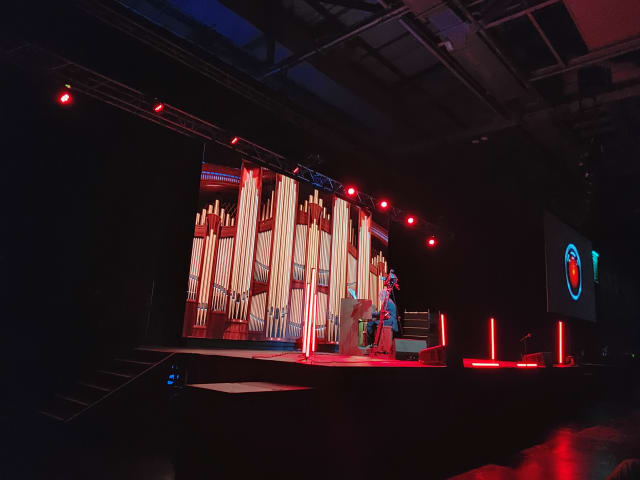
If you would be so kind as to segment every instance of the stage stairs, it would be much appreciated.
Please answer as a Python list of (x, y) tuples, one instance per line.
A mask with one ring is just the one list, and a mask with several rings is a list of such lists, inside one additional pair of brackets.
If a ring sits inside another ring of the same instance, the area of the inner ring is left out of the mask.
[(430, 347), (433, 334), (433, 329), (429, 317), (429, 312), (405, 312), (402, 321), (402, 334), (398, 337), (403, 339), (424, 340)]
[(162, 352), (135, 348), (119, 354), (94, 371), (84, 376), (75, 384), (59, 393), (55, 394), (47, 406), (37, 412), (40, 414), (57, 422), (70, 422), (146, 374), (172, 356), (173, 352)]

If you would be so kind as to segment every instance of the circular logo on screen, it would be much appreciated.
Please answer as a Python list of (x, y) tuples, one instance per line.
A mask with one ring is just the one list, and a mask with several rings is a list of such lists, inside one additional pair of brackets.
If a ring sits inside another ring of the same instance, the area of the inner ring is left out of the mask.
[(575, 301), (577, 301), (581, 294), (582, 288), (582, 283), (581, 260), (577, 249), (574, 244), (569, 244), (566, 248), (564, 257), (565, 275), (570, 296)]

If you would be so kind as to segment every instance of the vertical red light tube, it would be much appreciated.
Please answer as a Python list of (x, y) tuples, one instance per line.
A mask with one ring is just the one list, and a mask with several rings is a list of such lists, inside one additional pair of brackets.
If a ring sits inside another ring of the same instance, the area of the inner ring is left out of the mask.
[(311, 316), (312, 320), (311, 325), (312, 329), (311, 330), (311, 334), (312, 344), (311, 351), (315, 353), (316, 347), (316, 327), (317, 305), (317, 293), (314, 292), (314, 295), (312, 307), (312, 312)]
[(490, 318), (490, 337), (491, 359), (495, 361), (495, 320), (492, 316), (492, 318)]
[(440, 316), (441, 336), (441, 344), (442, 346), (446, 346), (446, 342), (445, 323), (445, 317), (443, 313), (441, 313)]
[(564, 347), (563, 342), (564, 344), (563, 326), (563, 322), (559, 320), (558, 325), (558, 363), (563, 365), (564, 361)]
[(303, 343), (303, 352), (308, 358), (309, 354), (309, 348), (310, 316), (310, 297), (311, 287), (309, 283), (306, 288), (306, 293), (304, 314), (304, 318)]

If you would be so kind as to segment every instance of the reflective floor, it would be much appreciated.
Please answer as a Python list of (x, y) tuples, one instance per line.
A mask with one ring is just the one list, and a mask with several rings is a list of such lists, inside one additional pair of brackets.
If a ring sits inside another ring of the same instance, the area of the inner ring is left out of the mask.
[(563, 479), (604, 479), (616, 466), (621, 461), (627, 458), (640, 458), (640, 410), (636, 410), (627, 415), (602, 421), (595, 425), (568, 426), (555, 429), (545, 441), (521, 451), (516, 455), (505, 459), (503, 464), (488, 464), (454, 477), (455, 480), (468, 480)]

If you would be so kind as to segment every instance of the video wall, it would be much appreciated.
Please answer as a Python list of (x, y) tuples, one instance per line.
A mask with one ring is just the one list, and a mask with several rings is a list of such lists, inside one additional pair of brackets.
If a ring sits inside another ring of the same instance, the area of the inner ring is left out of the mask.
[(348, 296), (371, 300), (377, 305), (383, 277), (387, 271), (388, 230), (376, 213), (360, 207), (338, 196), (319, 191), (312, 186), (243, 160), (241, 165), (234, 167), (203, 163), (201, 174), (198, 211), (194, 213), (194, 230), (183, 329), (183, 337), (237, 340), (276, 341), (296, 341), (303, 333), (303, 315), (306, 287), (313, 281), (313, 291), (317, 292), (316, 336), (320, 343), (337, 343), (339, 339), (339, 320), (340, 300)]
[(547, 312), (594, 322), (596, 321), (592, 245), (590, 241), (549, 213), (545, 211), (544, 220), (547, 292)]

